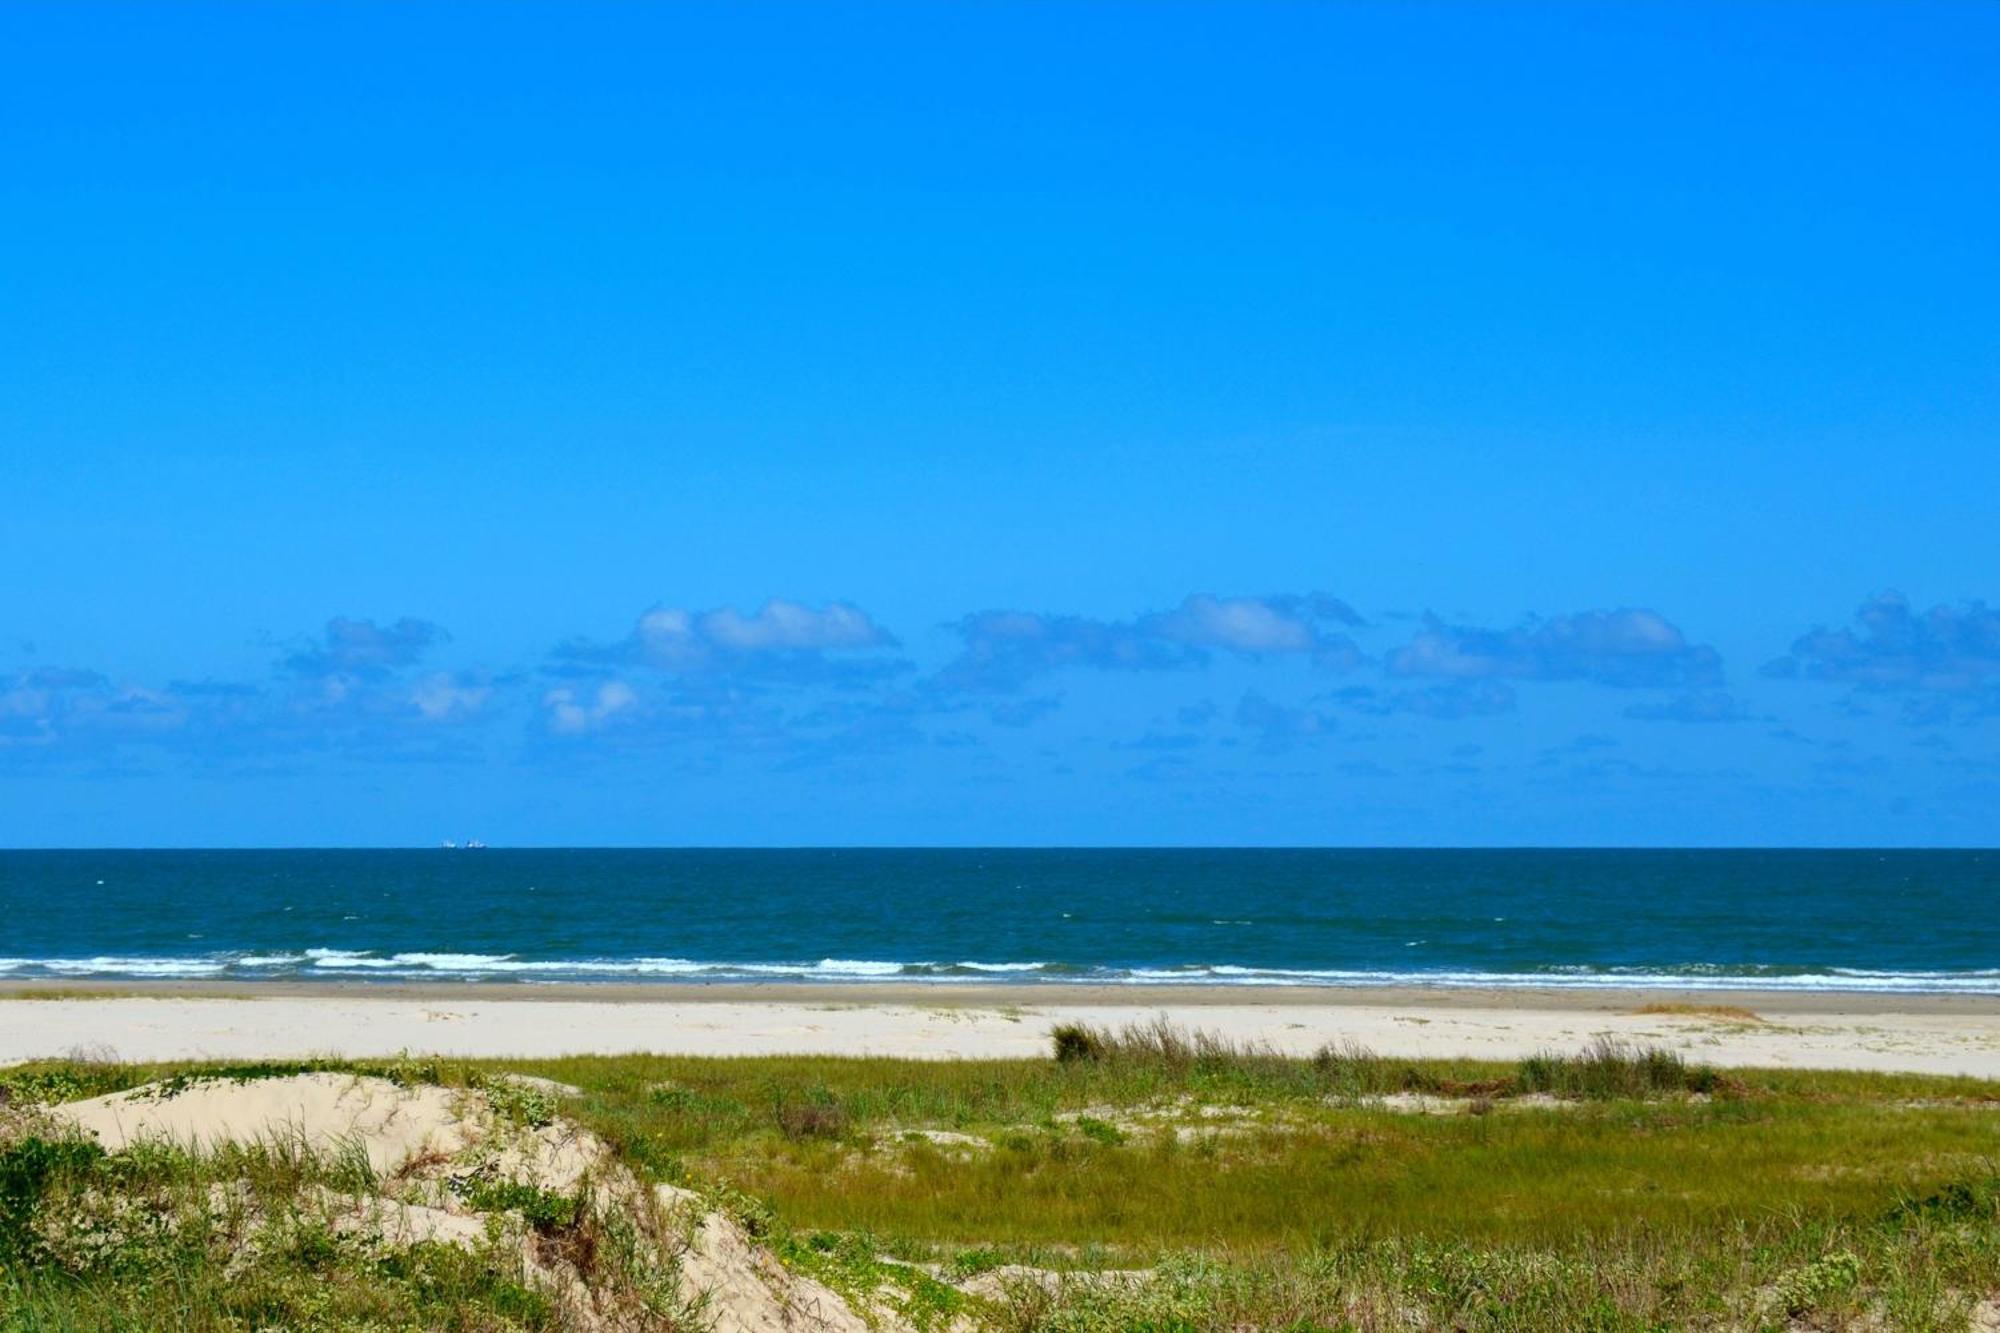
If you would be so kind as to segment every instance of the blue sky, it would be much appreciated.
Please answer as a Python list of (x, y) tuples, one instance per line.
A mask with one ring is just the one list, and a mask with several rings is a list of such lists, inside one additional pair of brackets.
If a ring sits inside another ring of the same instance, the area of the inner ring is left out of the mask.
[(0, 10), (0, 844), (534, 843), (1994, 844), (2000, 836), (2000, 226), (2000, 10), (1988, 5), (44, 6)]

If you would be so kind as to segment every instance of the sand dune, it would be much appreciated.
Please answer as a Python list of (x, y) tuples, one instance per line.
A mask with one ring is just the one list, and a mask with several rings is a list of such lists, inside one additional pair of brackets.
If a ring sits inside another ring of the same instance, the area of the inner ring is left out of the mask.
[[(378, 1078), (324, 1073), (246, 1081), (222, 1079), (159, 1085), (49, 1108), (48, 1115), (116, 1151), (144, 1141), (163, 1141), (197, 1150), (290, 1143), (321, 1153), (362, 1150), (389, 1194), (341, 1196), (321, 1188), (321, 1206), (335, 1230), (373, 1230), (396, 1244), (429, 1241), (477, 1249), (503, 1220), (481, 1213), (436, 1182), (481, 1160), (501, 1175), (550, 1190), (572, 1191), (587, 1181), (612, 1205), (644, 1214), (639, 1185), (594, 1135), (561, 1121), (533, 1132), (502, 1124), (480, 1093), (425, 1085), (403, 1086)], [(734, 1221), (691, 1192), (660, 1184), (652, 1190), (661, 1211), (686, 1220), (663, 1231), (682, 1238), (676, 1265), (684, 1298), (698, 1306), (713, 1333), (899, 1333), (905, 1325), (874, 1311), (871, 1323), (825, 1286), (790, 1272)], [(528, 1272), (570, 1306), (576, 1327), (607, 1330), (634, 1326), (605, 1309), (606, 1293), (592, 1291), (569, 1266), (524, 1235), (517, 1239)]]

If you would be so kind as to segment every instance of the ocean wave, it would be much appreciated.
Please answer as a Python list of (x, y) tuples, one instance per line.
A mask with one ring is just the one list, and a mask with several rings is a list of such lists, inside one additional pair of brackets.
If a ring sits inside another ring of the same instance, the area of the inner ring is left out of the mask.
[(447, 971), (482, 970), (504, 966), (515, 959), (514, 954), (492, 955), (461, 953), (440, 953), (411, 952), (393, 954), (389, 961), (394, 964), (434, 968)]
[(927, 984), (1099, 984), (1129, 986), (1372, 987), (1712, 990), (2000, 994), (2000, 968), (1895, 969), (1708, 963), (1645, 966), (1568, 963), (1523, 970), (1491, 971), (1466, 968), (1313, 968), (1232, 963), (1120, 966), (1055, 961), (969, 960), (950, 962), (828, 958), (813, 960), (704, 960), (673, 957), (595, 958), (524, 958), (517, 954), (435, 950), (392, 951), (314, 947), (295, 950), (242, 951), (193, 956), (104, 955), (81, 958), (0, 958), (0, 973), (13, 978), (268, 979), (349, 977), (360, 984), (370, 980), (516, 980), (525, 983), (627, 979), (700, 982), (813, 982), (840, 984), (897, 981)]
[(1945, 971), (1889, 971), (1843, 968), (1836, 967), (1828, 970), (1835, 975), (1854, 978), (1926, 978), (1983, 977), (2000, 978), (2000, 968), (1984, 969), (1973, 969), (1961, 972)]
[(904, 969), (906, 964), (865, 960), (822, 959), (814, 970), (827, 975), (867, 977), (882, 977), (899, 975)]
[(85, 959), (58, 959), (26, 960), (26, 967), (61, 976), (108, 976), (165, 978), (211, 976), (227, 970), (228, 962), (205, 958), (128, 958), (99, 956)]
[(304, 951), (313, 968), (334, 970), (349, 969), (382, 969), (399, 966), (391, 960), (374, 955), (367, 951), (359, 951), (323, 948), (312, 948)]

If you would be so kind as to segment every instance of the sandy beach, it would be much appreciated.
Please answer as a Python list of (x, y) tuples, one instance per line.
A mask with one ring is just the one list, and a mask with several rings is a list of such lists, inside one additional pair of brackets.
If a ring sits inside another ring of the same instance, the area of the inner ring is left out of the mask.
[[(1050, 1028), (1065, 1021), (1117, 1025), (1163, 1013), (1179, 1023), (1304, 1054), (1327, 1042), (1356, 1041), (1386, 1056), (1515, 1059), (1541, 1050), (1572, 1051), (1601, 1036), (1672, 1047), (1714, 1065), (1875, 1070), (2000, 1078), (2000, 997), (1832, 993), (1253, 988), (813, 986), (428, 986), (129, 984), (88, 989), (19, 983), (0, 990), (0, 1064), (84, 1052), (126, 1060), (241, 1059), (317, 1056), (381, 1056), (403, 1051), (474, 1057), (636, 1053), (703, 1055), (827, 1054), (962, 1059), (1025, 1057), (1046, 1052)], [(1736, 1006), (1755, 1018), (1693, 1012), (1645, 1012), (1655, 1006)]]

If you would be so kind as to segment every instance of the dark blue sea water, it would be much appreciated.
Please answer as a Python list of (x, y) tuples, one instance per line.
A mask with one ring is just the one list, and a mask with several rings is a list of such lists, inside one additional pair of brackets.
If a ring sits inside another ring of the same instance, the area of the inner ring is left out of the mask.
[(0, 976), (508, 980), (870, 980), (1342, 985), (1373, 983), (1710, 986), (2000, 993), (2000, 851), (1209, 850), (435, 850), (401, 851), (0, 851)]

